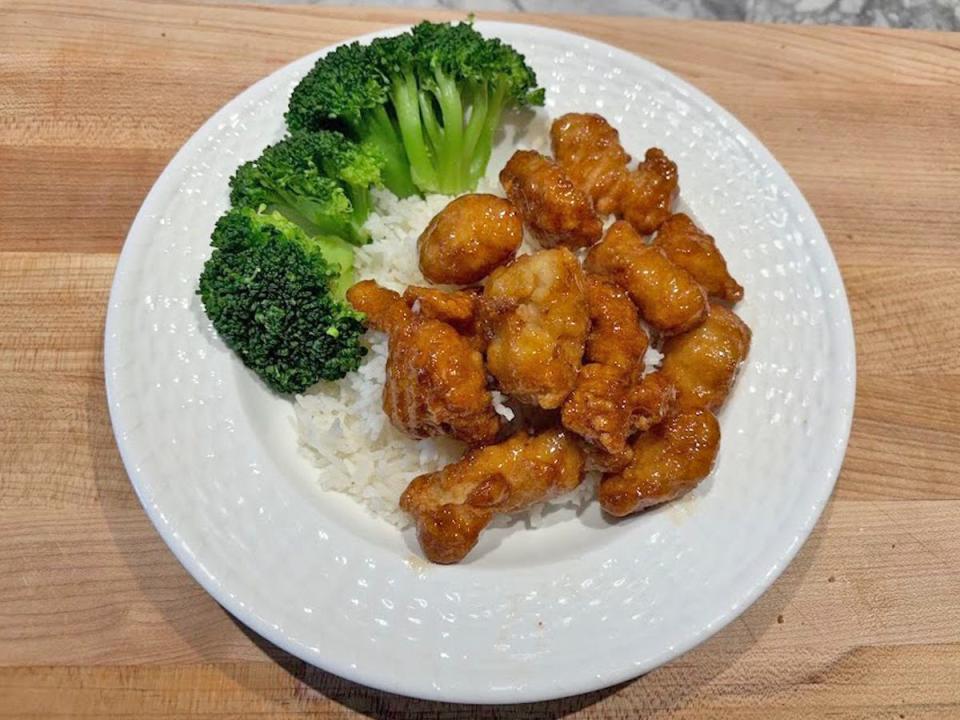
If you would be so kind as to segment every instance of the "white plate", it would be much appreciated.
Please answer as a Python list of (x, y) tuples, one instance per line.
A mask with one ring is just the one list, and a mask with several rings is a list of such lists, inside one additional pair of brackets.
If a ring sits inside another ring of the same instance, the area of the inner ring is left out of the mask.
[[(595, 506), (579, 517), (555, 513), (545, 527), (527, 530), (522, 523), (490, 533), (467, 563), (449, 568), (418, 561), (414, 542), (345, 497), (320, 490), (297, 449), (290, 402), (271, 395), (215, 338), (194, 292), (215, 220), (227, 205), (227, 180), (237, 165), (280, 137), (288, 93), (317, 57), (302, 58), (251, 87), (213, 116), (181, 149), (152, 189), (130, 230), (115, 277), (107, 319), (105, 365), (112, 421), (127, 470), (147, 513), (179, 560), (224, 607), (268, 640), (311, 663), (366, 685), (418, 697), (471, 702), (533, 701), (584, 692), (640, 675), (694, 646), (735, 618), (774, 581), (807, 537), (835, 483), (850, 428), (855, 380), (853, 329), (840, 275), (823, 232), (801, 193), (768, 151), (732, 116), (685, 82), (632, 54), (571, 34), (516, 24), (479, 22), (479, 31), (502, 38), (524, 52), (547, 91), (547, 112), (600, 111), (619, 127), (626, 147), (636, 155), (655, 143), (679, 163), (683, 200), (719, 243), (747, 295), (737, 309), (754, 331), (752, 353), (721, 419), (723, 439), (716, 471), (688, 499), (623, 522), (607, 524)], [(495, 171), (511, 148), (504, 145), (490, 166)]]

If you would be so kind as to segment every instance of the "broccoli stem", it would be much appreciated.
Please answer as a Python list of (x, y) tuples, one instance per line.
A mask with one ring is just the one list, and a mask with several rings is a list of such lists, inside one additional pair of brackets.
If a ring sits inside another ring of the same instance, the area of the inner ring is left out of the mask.
[(369, 187), (350, 185), (347, 194), (351, 202), (353, 210), (352, 214), (355, 222), (359, 226), (363, 224), (369, 216), (372, 209), (372, 196)]
[(500, 122), (507, 96), (507, 84), (500, 82), (494, 87), (492, 95), (488, 101), (487, 110), (475, 149), (470, 160), (468, 175), (471, 186), (475, 186), (486, 170), (492, 151), (494, 136)]
[(410, 174), (414, 184), (424, 191), (434, 191), (438, 190), (437, 174), (424, 139), (424, 134), (420, 111), (419, 90), (416, 79), (412, 72), (407, 71), (394, 77), (391, 83), (391, 98), (397, 116), (400, 132), (410, 165)]
[(270, 212), (278, 212), (288, 220), (298, 225), (308, 234), (314, 236), (336, 236), (341, 237), (350, 244), (357, 246), (367, 244), (370, 240), (369, 233), (361, 227), (362, 222), (348, 222), (340, 221), (328, 215), (325, 208), (317, 206), (313, 201), (301, 198), (284, 193), (277, 193), (277, 202), (269, 207)]
[(407, 156), (395, 125), (384, 107), (380, 106), (371, 110), (362, 126), (352, 128), (357, 136), (367, 139), (381, 152), (385, 162), (382, 173), (384, 182), (388, 189), (400, 198), (408, 197), (419, 192), (411, 177)]
[(351, 223), (339, 222), (319, 214), (315, 210), (309, 203), (297, 203), (299, 204), (279, 205), (268, 209), (272, 211), (279, 211), (284, 217), (302, 227), (310, 235), (336, 236), (341, 237), (352, 245), (359, 246), (366, 244), (370, 239), (368, 234)]
[(462, 180), (463, 108), (460, 91), (455, 81), (437, 69), (434, 73), (437, 89), (437, 96), (441, 112), (443, 126), (442, 141), (438, 154), (438, 169), (439, 191), (445, 194), (455, 194), (463, 189)]
[(421, 117), (425, 131), (434, 155), (442, 142), (442, 130), (436, 117), (434, 109), (434, 96), (430, 91), (421, 90), (419, 93), (419, 101)]
[(340, 301), (344, 301), (346, 297), (346, 291), (354, 283), (353, 254), (352, 248), (340, 238), (335, 236), (325, 236), (321, 235), (312, 237), (312, 241), (320, 251), (324, 258), (328, 263), (337, 267), (339, 272), (330, 282), (330, 290), (333, 297)]
[(472, 159), (485, 124), (489, 108), (488, 97), (488, 89), (486, 83), (476, 83), (470, 91), (470, 116), (464, 133), (463, 148), (461, 160), (461, 182), (464, 187), (474, 189), (479, 178), (473, 178), (471, 171)]

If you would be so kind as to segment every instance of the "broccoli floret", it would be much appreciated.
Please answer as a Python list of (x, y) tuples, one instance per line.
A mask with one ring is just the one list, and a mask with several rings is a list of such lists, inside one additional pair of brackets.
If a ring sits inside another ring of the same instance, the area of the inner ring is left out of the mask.
[[(381, 47), (380, 54), (386, 63), (400, 45), (399, 57), (406, 58), (412, 53), (412, 62), (405, 66), (397, 64), (392, 74), (391, 96), (395, 107), (413, 105), (419, 109), (419, 121), (425, 132), (418, 136), (415, 125), (416, 116), (397, 115), (415, 177), (425, 176), (438, 192), (453, 194), (474, 188), (484, 173), (492, 150), (494, 136), (505, 108), (544, 104), (544, 90), (537, 88), (535, 74), (516, 50), (497, 39), (485, 39), (469, 23), (449, 24), (423, 22), (412, 29), (408, 40), (390, 38), (373, 42)], [(430, 162), (422, 164), (418, 161), (425, 156)], [(422, 136), (424, 148), (416, 147)], [(416, 80), (416, 85), (408, 80), (411, 74)], [(402, 49), (406, 44), (413, 52)], [(403, 82), (396, 80), (402, 74)]]
[(339, 48), (320, 60), (292, 94), (287, 119), (290, 128), (322, 128), (339, 122), (358, 138), (371, 139), (389, 158), (384, 173), (386, 186), (402, 197), (413, 192), (398, 168), (401, 150), (412, 185), (421, 191), (454, 194), (475, 188), (489, 161), (495, 132), (505, 108), (544, 104), (544, 91), (537, 87), (535, 74), (518, 52), (497, 39), (485, 39), (468, 23), (422, 23), (402, 35), (374, 40), (368, 47), (355, 44)]
[(375, 148), (383, 158), (384, 164), (382, 171), (384, 183), (395, 195), (405, 197), (415, 194), (417, 190), (410, 177), (410, 171), (395, 122), (388, 113), (388, 80), (378, 69), (370, 64), (369, 47), (355, 42), (337, 48), (319, 60), (293, 91), (285, 118), (291, 131), (303, 130), (316, 131), (326, 128), (345, 129), (354, 137)]
[(356, 369), (367, 350), (359, 343), (364, 330), (363, 316), (350, 309), (343, 296), (353, 279), (353, 249), (338, 238), (314, 238), (278, 213), (261, 213), (245, 207), (232, 209), (218, 220), (211, 240), (214, 250), (201, 273), (198, 291), (207, 314), (220, 337), (268, 386), (281, 393), (298, 393), (321, 380), (336, 380)]
[(380, 158), (376, 153), (348, 140), (338, 133), (329, 132), (313, 133), (296, 133), (265, 149), (259, 158), (241, 166), (231, 179), (231, 201), (234, 206), (258, 209), (261, 205), (278, 211), (301, 225), (312, 234), (338, 235), (354, 244), (369, 242), (369, 233), (361, 227), (370, 212), (370, 186), (380, 182)]
[(361, 144), (350, 141), (337, 131), (295, 132), (288, 141), (299, 146), (297, 151), (311, 157), (324, 174), (340, 182), (352, 205), (354, 221), (361, 225), (370, 214), (372, 207), (371, 188), (382, 185), (382, 170), (385, 160), (376, 147), (368, 143)]

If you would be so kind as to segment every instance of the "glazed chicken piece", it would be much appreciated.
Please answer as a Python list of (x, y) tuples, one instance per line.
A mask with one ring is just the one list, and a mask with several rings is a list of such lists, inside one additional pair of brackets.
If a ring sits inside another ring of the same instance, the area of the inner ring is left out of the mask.
[(618, 368), (630, 375), (643, 370), (643, 359), (649, 344), (649, 338), (641, 324), (636, 306), (624, 290), (596, 275), (588, 273), (586, 277), (586, 295), (591, 324), (585, 347), (585, 361), (592, 363), (600, 363)]
[(605, 215), (620, 212), (620, 186), (627, 174), (630, 157), (620, 144), (619, 133), (601, 115), (588, 113), (568, 113), (556, 119), (551, 126), (551, 143), (554, 157), (574, 183), (592, 198), (599, 212)]
[(373, 281), (363, 281), (350, 288), (346, 298), (359, 311), (365, 313), (370, 326), (389, 333), (389, 345), (383, 399), (383, 410), (397, 428), (416, 438), (448, 435), (472, 445), (492, 442), (501, 428), (501, 418), (494, 410), (491, 393), (487, 389), (482, 355), (448, 323), (416, 316), (397, 292), (383, 288)]
[(590, 196), (601, 214), (613, 214), (628, 221), (641, 233), (648, 234), (656, 230), (668, 216), (678, 188), (677, 166), (658, 148), (648, 149), (643, 160), (633, 172), (628, 167), (630, 157), (621, 146), (618, 132), (599, 114), (569, 113), (555, 120), (551, 128), (552, 149), (557, 161), (576, 185)]
[(587, 271), (607, 278), (626, 290), (637, 306), (644, 320), (665, 335), (677, 334), (697, 325), (708, 311), (706, 293), (688, 272), (670, 262), (661, 249), (646, 245), (640, 235), (626, 222), (618, 221), (609, 228), (603, 240), (590, 249), (584, 264)]
[(556, 163), (536, 151), (522, 150), (514, 153), (499, 175), (500, 181), (509, 199), (519, 210), (530, 231), (543, 247), (550, 248), (560, 245), (572, 248), (587, 247), (597, 242), (602, 234), (602, 224), (595, 211), (591, 199), (576, 187)]
[(738, 368), (748, 353), (752, 333), (745, 323), (730, 310), (720, 305), (712, 305), (706, 319), (702, 324), (690, 331), (667, 340), (663, 347), (664, 358), (661, 368), (662, 373), (677, 386), (680, 406), (686, 409), (704, 408), (714, 410), (723, 404), (734, 382)]
[(558, 407), (573, 388), (580, 368), (589, 324), (583, 274), (575, 255), (565, 248), (556, 248), (518, 257), (509, 264), (494, 271), (487, 279), (481, 301), (481, 326), (488, 343), (486, 355), (487, 367), (503, 391), (520, 401), (548, 409)]
[(424, 277), (435, 283), (464, 285), (479, 282), (495, 268), (511, 259), (522, 242), (523, 228), (520, 214), (508, 200), (487, 194), (469, 194), (454, 199), (432, 219), (418, 239), (419, 265)]
[(719, 448), (720, 436), (719, 424), (713, 414), (705, 410), (691, 410), (674, 415), (637, 438), (633, 444), (633, 456), (629, 464), (621, 471), (604, 476), (598, 488), (598, 497), (602, 508), (611, 515), (622, 517), (677, 498), (692, 490), (711, 470)]
[(480, 534), (496, 513), (511, 513), (573, 490), (582, 482), (585, 456), (573, 438), (561, 430), (553, 429), (536, 435), (520, 432), (503, 442), (467, 452), (462, 459), (437, 472), (419, 476), (412, 481), (401, 496), (400, 507), (415, 519), (419, 542), (428, 560), (437, 563), (456, 563), (463, 559), (477, 543)]
[(644, 357), (648, 344), (648, 337), (640, 322), (636, 307), (624, 290), (588, 272), (585, 278), (591, 325), (585, 348), (585, 359), (589, 362), (582, 367), (574, 389), (562, 405), (561, 420), (563, 425), (580, 436), (597, 449), (593, 458), (596, 464), (608, 469), (623, 466), (629, 459), (628, 438), (660, 421), (674, 405), (676, 390), (657, 373), (642, 379)]
[(726, 262), (716, 245), (714, 238), (700, 229), (685, 213), (673, 214), (661, 225), (654, 240), (654, 245), (662, 249), (670, 261), (684, 269), (712, 296), (730, 303), (735, 303), (743, 298), (743, 289), (729, 273)]
[(646, 430), (663, 420), (675, 407), (676, 389), (658, 372), (641, 379), (614, 366), (592, 363), (583, 366), (574, 390), (563, 403), (561, 415), (563, 426), (611, 456), (599, 463), (606, 467), (621, 465), (630, 457), (627, 442), (635, 433)]
[(420, 318), (439, 320), (450, 325), (471, 342), (473, 346), (482, 351), (485, 345), (477, 326), (480, 298), (483, 288), (476, 287), (459, 290), (447, 290), (418, 286), (408, 286), (403, 294), (403, 300)]
[(629, 424), (631, 412), (629, 405), (630, 377), (616, 367), (597, 363), (583, 365), (578, 376), (576, 386), (563, 403), (561, 413), (561, 421), (564, 427), (607, 452), (613, 454), (620, 454), (624, 452), (627, 440), (631, 434)]
[(401, 296), (397, 293), (381, 286), (373, 280), (365, 280), (356, 283), (346, 291), (346, 299), (357, 311), (365, 313), (367, 326), (371, 329), (390, 334), (397, 332), (415, 319), (409, 307), (401, 300)]
[(651, 148), (646, 151), (644, 159), (621, 187), (620, 206), (619, 216), (626, 220), (640, 233), (649, 234), (657, 230), (671, 213), (671, 209), (678, 192), (678, 173), (676, 164), (659, 148)]

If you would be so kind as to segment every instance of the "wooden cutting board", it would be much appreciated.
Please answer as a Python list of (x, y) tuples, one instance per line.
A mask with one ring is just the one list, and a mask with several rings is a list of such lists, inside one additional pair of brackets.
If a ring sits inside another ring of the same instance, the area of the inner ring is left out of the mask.
[(128, 227), (144, 195), (173, 153), (210, 114), (245, 87), (288, 61), (334, 41), (393, 24), (456, 14), (302, 7), (206, 7), (106, 1), (0, 3), (0, 717), (83, 718), (272, 717), (554, 718), (572, 713), (585, 718), (960, 718), (960, 228), (960, 35), (926, 32), (700, 23), (601, 17), (507, 16), (573, 30), (637, 52), (691, 81), (741, 118), (777, 156), (805, 192), (827, 231), (845, 278), (856, 325), (859, 379), (853, 435), (837, 490), (814, 534), (780, 580), (739, 620), (694, 651), (632, 683), (580, 697), (530, 706), (479, 709), (402, 699), (366, 689), (305, 665), (240, 627), (187, 575), (158, 537), (135, 499), (110, 432), (102, 376), (102, 327), (113, 268)]

